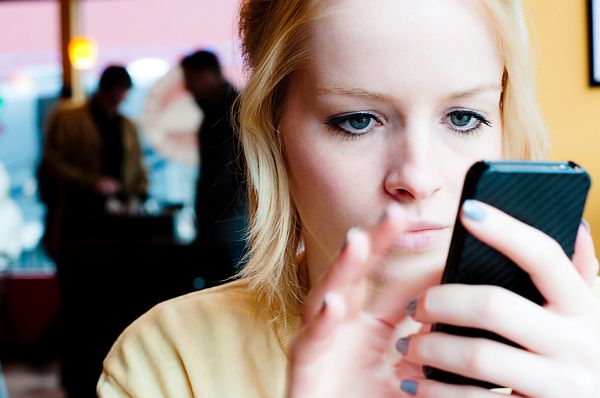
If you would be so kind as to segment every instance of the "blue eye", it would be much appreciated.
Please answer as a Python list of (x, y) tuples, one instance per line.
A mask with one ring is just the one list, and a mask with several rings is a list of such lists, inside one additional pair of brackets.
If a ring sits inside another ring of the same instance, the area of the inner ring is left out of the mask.
[(470, 133), (475, 131), (483, 125), (491, 126), (491, 123), (480, 114), (476, 112), (464, 110), (460, 110), (454, 111), (446, 115), (444, 119), (449, 122), (449, 128), (457, 132), (462, 133)]
[(353, 117), (347, 120), (348, 125), (353, 129), (358, 130), (362, 130), (368, 128), (370, 125), (372, 120), (370, 117), (362, 116), (356, 116), (358, 117)]
[(332, 117), (325, 122), (328, 125), (333, 129), (338, 132), (354, 136), (365, 134), (371, 131), (379, 122), (377, 116), (369, 113), (360, 112), (358, 113), (353, 113)]
[(452, 124), (458, 127), (463, 127), (463, 128), (467, 126), (474, 120), (473, 116), (466, 114), (462, 112), (456, 112), (450, 116), (450, 121), (451, 119)]

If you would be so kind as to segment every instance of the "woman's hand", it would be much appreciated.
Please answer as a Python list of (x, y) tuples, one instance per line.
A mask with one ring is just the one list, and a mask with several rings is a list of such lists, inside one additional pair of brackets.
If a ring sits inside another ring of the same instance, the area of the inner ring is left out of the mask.
[[(548, 303), (541, 307), (505, 289), (487, 286), (446, 285), (431, 287), (418, 297), (414, 319), (425, 324), (444, 323), (490, 330), (519, 344), (521, 349), (485, 339), (467, 338), (432, 332), (416, 334), (402, 340), (400, 345), (405, 354), (402, 359), (419, 366), (427, 365), (512, 388), (516, 396), (552, 398), (550, 397), (600, 397), (600, 302), (590, 288), (598, 270), (598, 261), (595, 256), (592, 239), (586, 228), (580, 226), (572, 262), (558, 244), (545, 234), (512, 218), (496, 209), (479, 202), (469, 202), (460, 215), (464, 226), (477, 238), (506, 255), (527, 272)], [(447, 385), (419, 377), (403, 381), (416, 388), (415, 397), (491, 397), (496, 395), (482, 388)]]
[[(293, 398), (306, 397), (316, 398), (351, 397), (402, 397), (399, 377), (395, 374), (397, 357), (391, 358), (386, 353), (394, 343), (393, 335), (396, 323), (405, 316), (406, 305), (415, 295), (416, 291), (398, 289), (394, 292), (389, 292), (387, 298), (374, 301), (370, 301), (368, 275), (381, 259), (398, 234), (405, 228), (405, 216), (401, 207), (394, 204), (388, 208), (382, 221), (369, 232), (352, 228), (348, 233), (346, 243), (320, 282), (312, 288), (305, 301), (303, 309), (304, 327), (293, 346), (288, 391), (288, 396)], [(410, 377), (422, 374), (417, 365), (414, 372), (407, 370)], [(437, 282), (437, 278), (424, 282), (427, 286)]]

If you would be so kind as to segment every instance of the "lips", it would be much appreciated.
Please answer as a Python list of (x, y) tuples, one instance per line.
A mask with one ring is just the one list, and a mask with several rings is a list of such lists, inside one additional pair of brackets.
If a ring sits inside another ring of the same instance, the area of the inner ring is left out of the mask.
[(435, 246), (441, 241), (446, 234), (449, 228), (448, 226), (424, 222), (419, 222), (417, 223), (411, 223), (405, 231), (398, 236), (394, 242), (394, 246), (399, 249), (408, 250), (426, 250)]

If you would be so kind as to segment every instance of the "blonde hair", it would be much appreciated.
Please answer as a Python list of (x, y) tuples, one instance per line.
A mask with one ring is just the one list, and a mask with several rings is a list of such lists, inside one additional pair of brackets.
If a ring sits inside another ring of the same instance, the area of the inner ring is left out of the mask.
[[(252, 288), (265, 297), (271, 308), (276, 310), (278, 315), (296, 311), (304, 293), (299, 278), (297, 255), (301, 239), (301, 229), (297, 212), (291, 197), (278, 129), (288, 77), (308, 59), (311, 24), (323, 15), (325, 1), (295, 0), (244, 0), (241, 7), (239, 26), (246, 66), (250, 74), (247, 84), (241, 93), (239, 107), (239, 130), (246, 160), (249, 185), (250, 221), (249, 235), (250, 243), (247, 264), (241, 272), (241, 276), (249, 279)], [(537, 104), (533, 68), (530, 62), (527, 29), (519, 0), (488, 0), (483, 2), (498, 32), (499, 48), (505, 60), (504, 89), (501, 102), (503, 122), (503, 152), (505, 157), (516, 159), (541, 159), (546, 152), (547, 140), (541, 115)]]

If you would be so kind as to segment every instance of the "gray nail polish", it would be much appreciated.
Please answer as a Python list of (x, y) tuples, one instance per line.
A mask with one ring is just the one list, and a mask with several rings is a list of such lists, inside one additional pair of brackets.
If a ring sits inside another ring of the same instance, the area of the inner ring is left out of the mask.
[(405, 338), (400, 338), (396, 343), (396, 347), (397, 351), (403, 355), (407, 355), (406, 354), (408, 350), (409, 342), (410, 338), (408, 337), (403, 337)]
[(589, 224), (585, 219), (581, 219), (581, 225), (583, 225), (590, 234), (591, 232), (591, 228)]
[(402, 380), (400, 387), (402, 391), (407, 393), (410, 395), (416, 395), (417, 391), (417, 384), (414, 380), (404, 379), (406, 380)]
[(406, 309), (406, 312), (408, 316), (414, 317), (415, 313), (416, 313), (417, 301), (418, 300), (415, 299), (411, 300)]
[(467, 200), (463, 203), (462, 210), (463, 214), (470, 219), (474, 221), (483, 221), (486, 215), (485, 210), (478, 204), (472, 200)]
[(348, 240), (349, 239), (345, 238), (342, 245), (341, 250), (340, 248), (340, 253), (344, 252), (346, 249), (348, 245)]

